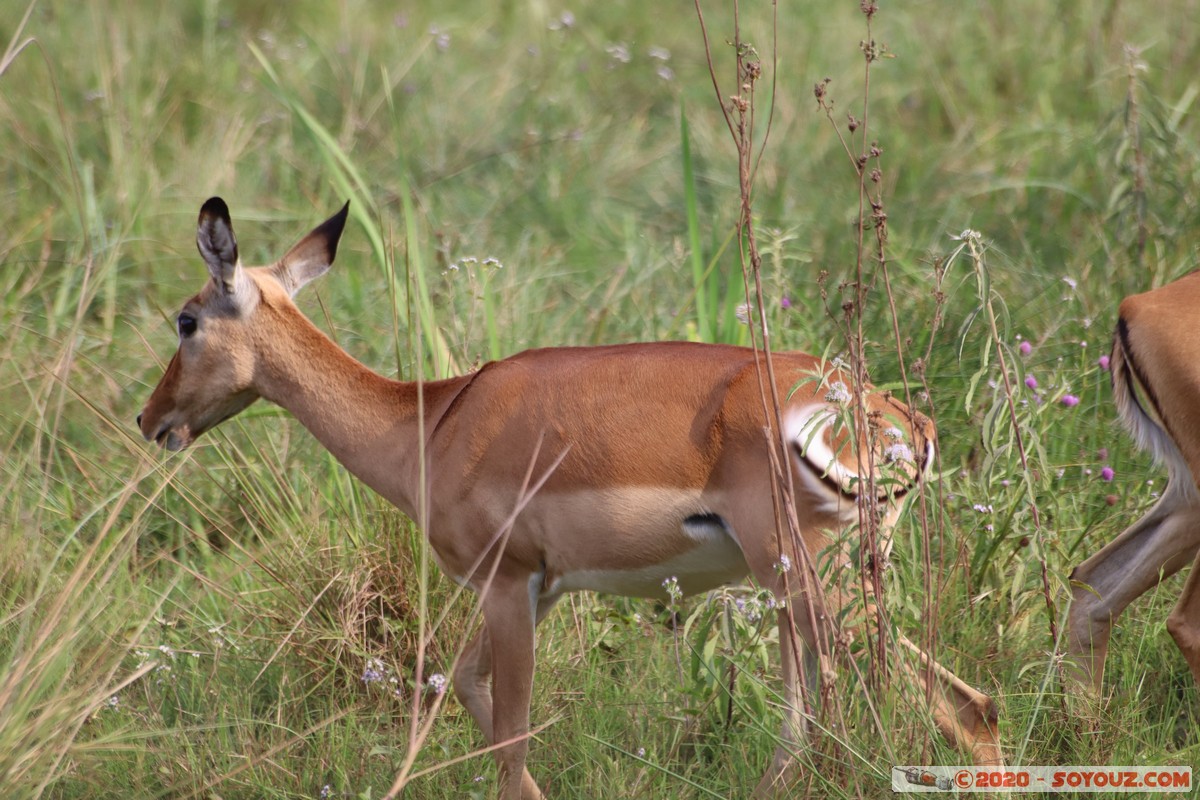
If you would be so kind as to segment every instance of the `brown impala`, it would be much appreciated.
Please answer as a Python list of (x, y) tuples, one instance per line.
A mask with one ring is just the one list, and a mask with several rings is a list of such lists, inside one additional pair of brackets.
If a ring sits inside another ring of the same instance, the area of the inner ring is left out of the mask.
[[(774, 355), (778, 394), (785, 399), (782, 426), (805, 554), (778, 534), (759, 378), (762, 358), (745, 348), (677, 342), (531, 350), (484, 366), (470, 375), (417, 384), (382, 378), (341, 350), (297, 309), (292, 295), (331, 267), (349, 206), (309, 233), (273, 266), (242, 267), (226, 204), (214, 197), (201, 208), (197, 242), (211, 278), (177, 315), (179, 348), (138, 420), (144, 437), (176, 451), (261, 397), (288, 409), (348, 470), (415, 520), (424, 517), (427, 537), (443, 571), (479, 594), (484, 624), (454, 666), (454, 693), (497, 749), (504, 799), (543, 797), (526, 766), (536, 627), (566, 591), (589, 590), (649, 598), (665, 598), (664, 582), (674, 577), (683, 593), (700, 592), (750, 576), (782, 601), (779, 619), (785, 704), (782, 742), (756, 793), (765, 797), (780, 787), (803, 729), (797, 653), (814, 653), (812, 619), (837, 614), (799, 591), (797, 575), (785, 569), (824, 548), (835, 534), (857, 522), (858, 454), (870, 446), (881, 469), (906, 485), (891, 489), (884, 521), (889, 529), (899, 512), (898, 496), (918, 479), (933, 456), (934, 432), (928, 420), (873, 389), (861, 399), (878, 433), (852, 447), (835, 419), (846, 412), (850, 379), (808, 354)], [(1000, 763), (993, 702), (937, 665), (907, 670), (910, 678), (925, 682), (939, 729), (983, 763)]]
[[(1139, 444), (1167, 466), (1169, 482), (1159, 501), (1144, 516), (1073, 571), (1074, 595), (1068, 619), (1069, 674), (1086, 689), (1100, 692), (1110, 632), (1115, 619), (1132, 601), (1195, 559), (1200, 546), (1200, 436), (1200, 406), (1200, 336), (1193, 332), (1196, 309), (1200, 307), (1200, 272), (1195, 272), (1161, 288), (1127, 298), (1120, 304), (1110, 363), (1115, 402), (1119, 415)], [(1184, 656), (1196, 681), (1200, 683), (1200, 562), (1195, 561), (1177, 606), (1168, 617), (1165, 625)]]

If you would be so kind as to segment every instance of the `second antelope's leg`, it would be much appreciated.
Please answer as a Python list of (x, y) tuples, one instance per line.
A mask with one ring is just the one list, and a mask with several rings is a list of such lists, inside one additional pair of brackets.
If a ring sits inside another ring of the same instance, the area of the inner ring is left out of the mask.
[[(1100, 692), (1109, 638), (1114, 621), (1129, 603), (1192, 560), (1200, 546), (1200, 510), (1193, 485), (1172, 479), (1161, 499), (1149, 512), (1101, 550), (1075, 569), (1070, 579), (1076, 583), (1068, 618), (1067, 633), (1068, 676), (1078, 683), (1092, 687), (1096, 693)], [(1193, 572), (1184, 596), (1169, 622), (1173, 636), (1178, 629), (1185, 641), (1195, 641), (1194, 629), (1182, 623), (1182, 613), (1199, 601), (1188, 598), (1198, 592)], [(1200, 655), (1187, 655), (1189, 664), (1200, 682)]]
[(1180, 601), (1167, 619), (1167, 627), (1186, 660), (1197, 683), (1200, 683), (1200, 556), (1198, 556), (1190, 572)]
[(988, 696), (974, 689), (944, 667), (904, 636), (897, 636), (898, 643), (916, 654), (919, 663), (915, 666), (902, 656), (899, 661), (910, 684), (923, 690), (922, 703), (926, 695), (930, 698), (930, 708), (939, 731), (954, 745), (970, 750), (975, 763), (982, 766), (1003, 766), (1003, 757), (997, 730), (998, 714), (994, 701)]

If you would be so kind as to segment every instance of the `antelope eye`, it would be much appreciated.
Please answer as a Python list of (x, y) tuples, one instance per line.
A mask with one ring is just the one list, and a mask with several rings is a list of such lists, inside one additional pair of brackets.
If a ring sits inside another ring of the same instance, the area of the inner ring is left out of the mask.
[(187, 338), (194, 334), (197, 328), (197, 322), (195, 318), (189, 314), (182, 313), (178, 316), (177, 323), (178, 331), (181, 338)]

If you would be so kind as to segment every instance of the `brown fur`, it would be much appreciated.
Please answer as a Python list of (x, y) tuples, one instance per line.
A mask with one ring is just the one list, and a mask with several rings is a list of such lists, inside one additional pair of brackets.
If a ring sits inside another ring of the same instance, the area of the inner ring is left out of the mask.
[[(419, 384), (386, 380), (355, 361), (309, 322), (292, 303), (291, 294), (329, 267), (346, 211), (322, 225), (270, 268), (244, 269), (235, 262), (236, 246), (223, 204), (211, 203), (201, 215), (199, 244), (213, 279), (183, 310), (197, 320), (197, 332), (185, 339), (140, 419), (144, 435), (175, 448), (186, 446), (205, 430), (260, 396), (285, 407), (356, 476), (424, 526), (441, 568), (480, 594), (485, 625), (455, 667), (455, 692), (492, 743), (509, 742), (497, 751), (508, 798), (542, 796), (525, 767), (534, 655), (534, 627), (564, 591), (586, 588), (662, 597), (664, 577), (675, 577), (686, 593), (702, 591), (749, 574), (783, 600), (789, 587), (779, 567), (784, 554), (797, 566), (857, 518), (855, 490), (831, 479), (831, 465), (816, 463), (794, 430), (786, 446), (806, 555), (779, 541), (764, 430), (769, 426), (761, 394), (764, 359), (745, 348), (677, 342), (531, 350), (491, 364), (470, 375)], [(915, 683), (934, 675), (930, 690), (938, 723), (950, 737), (990, 764), (1000, 760), (992, 701), (939, 668), (911, 675)], [(778, 397), (786, 398), (784, 424), (812, 410), (840, 408), (825, 397), (832, 382), (851, 380), (810, 355), (779, 352), (773, 361)], [(862, 400), (877, 428), (895, 426), (914, 452), (914, 463), (896, 462), (894, 471), (907, 483), (924, 471), (935, 433), (927, 420), (886, 395), (870, 391)], [(794, 593), (798, 632), (785, 609), (780, 615), (786, 709), (785, 741), (800, 737), (799, 670), (794, 657), (814, 645), (804, 598)], [(868, 451), (879, 467), (886, 460), (878, 432), (854, 446), (828, 426), (818, 436), (847, 472), (858, 474)], [(773, 792), (792, 756), (782, 745), (758, 790)], [(888, 524), (900, 510), (890, 501)]]
[(1177, 606), (1167, 618), (1167, 627), (1183, 655), (1196, 681), (1200, 682), (1200, 518), (1200, 404), (1200, 332), (1195, 323), (1195, 310), (1200, 307), (1200, 273), (1193, 273), (1159, 289), (1128, 297), (1121, 303), (1110, 363), (1115, 402), (1121, 417), (1141, 446), (1152, 451), (1169, 471), (1169, 483), (1159, 500), (1146, 514), (1072, 572), (1074, 587), (1067, 632), (1068, 675), (1088, 689), (1099, 694), (1111, 629), (1117, 617), (1131, 602), (1189, 563), (1194, 564)]

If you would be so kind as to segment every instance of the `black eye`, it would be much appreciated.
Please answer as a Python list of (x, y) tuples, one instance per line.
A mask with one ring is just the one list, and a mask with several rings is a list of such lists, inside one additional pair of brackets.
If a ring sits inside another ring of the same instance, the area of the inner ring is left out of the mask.
[(194, 334), (197, 328), (197, 322), (195, 318), (189, 314), (185, 313), (181, 313), (178, 317), (177, 322), (178, 331), (181, 338), (187, 338)]

